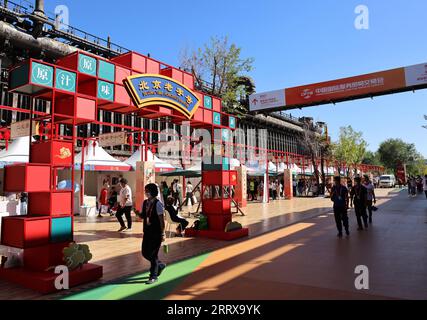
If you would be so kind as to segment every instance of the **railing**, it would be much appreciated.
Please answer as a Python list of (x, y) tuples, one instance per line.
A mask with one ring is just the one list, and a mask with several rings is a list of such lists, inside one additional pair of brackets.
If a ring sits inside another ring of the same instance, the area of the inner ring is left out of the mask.
[[(91, 46), (99, 50), (111, 53), (116, 55), (125, 53), (131, 51), (110, 41), (94, 35), (77, 28), (65, 24), (61, 22), (62, 30), (57, 29), (59, 23), (55, 14), (47, 12), (49, 13), (45, 13), (47, 21), (43, 31), (47, 34), (55, 38), (59, 41), (72, 45), (76, 45)], [(33, 14), (34, 8), (30, 2), (24, 0), (19, 4), (12, 1), (0, 0), (0, 10), (14, 17), (23, 19)], [(22, 5), (22, 2), (26, 2), (27, 6)]]
[[(28, 7), (33, 9), (34, 7), (30, 5), (27, 7), (25, 7), (12, 1), (4, 0), (0, 0), (0, 7), (14, 13), (19, 14), (28, 15), (26, 14), (30, 14), (33, 12), (28, 10)], [(25, 1), (23, 2), (27, 2), (27, 3), (29, 2)]]

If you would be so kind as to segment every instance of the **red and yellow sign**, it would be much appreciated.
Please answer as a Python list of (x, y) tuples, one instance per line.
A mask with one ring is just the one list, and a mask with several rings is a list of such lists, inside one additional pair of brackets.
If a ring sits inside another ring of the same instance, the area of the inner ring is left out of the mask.
[(322, 102), (328, 102), (355, 97), (363, 96), (400, 89), (406, 86), (404, 67), (392, 70), (341, 79), (291, 88), (286, 89), (286, 105), (301, 105)]

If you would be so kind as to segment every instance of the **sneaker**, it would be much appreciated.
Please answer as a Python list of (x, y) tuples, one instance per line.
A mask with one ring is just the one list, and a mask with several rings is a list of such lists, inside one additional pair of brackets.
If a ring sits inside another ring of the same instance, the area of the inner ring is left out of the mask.
[(132, 230), (132, 228), (128, 228), (127, 227), (126, 232), (131, 232)]
[(166, 264), (162, 263), (159, 265), (158, 276), (160, 276), (162, 272), (163, 272), (166, 267)]
[(338, 233), (337, 237), (342, 238), (343, 236), (342, 232)]
[(149, 280), (145, 282), (146, 285), (150, 285), (155, 283), (155, 281), (156, 283), (158, 279), (156, 278), (150, 278)]
[(120, 232), (121, 232), (127, 229), (126, 227), (122, 227), (117, 231)]
[(346, 230), (346, 235), (349, 236), (350, 236), (350, 234), (349, 230)]

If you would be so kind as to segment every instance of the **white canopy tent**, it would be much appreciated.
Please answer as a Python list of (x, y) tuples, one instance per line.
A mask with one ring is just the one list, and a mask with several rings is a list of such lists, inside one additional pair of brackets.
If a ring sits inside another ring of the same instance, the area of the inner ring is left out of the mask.
[[(176, 167), (175, 167), (169, 163), (160, 159), (156, 156), (154, 155), (150, 149), (148, 149), (147, 152), (147, 161), (153, 161), (155, 162), (155, 166), (156, 172), (164, 172), (176, 170)], [(140, 153), (145, 151), (140, 148), (135, 152), (134, 152), (132, 156), (128, 158), (125, 162), (129, 165), (134, 169), (136, 168), (136, 163), (142, 159), (141, 155), (142, 154)]]
[(115, 158), (106, 152), (103, 148), (99, 146), (98, 142), (89, 142), (87, 147), (81, 152), (75, 156), (75, 165), (77, 170), (80, 170), (81, 165), (82, 161), (83, 153), (84, 151), (84, 162), (85, 170), (90, 171), (130, 171), (132, 166), (119, 160)]
[(0, 162), (8, 164), (17, 163), (29, 163), (29, 136), (25, 137), (20, 137), (12, 141), (9, 146), (7, 150), (5, 149), (0, 152)]

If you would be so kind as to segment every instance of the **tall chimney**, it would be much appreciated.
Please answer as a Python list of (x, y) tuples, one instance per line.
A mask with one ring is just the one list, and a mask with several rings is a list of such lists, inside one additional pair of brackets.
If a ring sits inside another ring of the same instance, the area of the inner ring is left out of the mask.
[(34, 14), (43, 17), (47, 17), (45, 16), (44, 5), (44, 0), (36, 0), (35, 9), (33, 13)]

